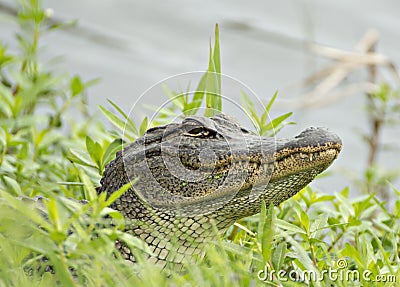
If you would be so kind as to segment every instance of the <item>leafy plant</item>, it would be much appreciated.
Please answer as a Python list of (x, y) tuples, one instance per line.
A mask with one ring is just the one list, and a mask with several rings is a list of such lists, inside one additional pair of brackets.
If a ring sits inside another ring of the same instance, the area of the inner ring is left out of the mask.
[(57, 182), (78, 181), (79, 176), (74, 168), (65, 157), (68, 148), (79, 143), (74, 135), (86, 134), (87, 125), (82, 125), (66, 136), (67, 120), (66, 112), (71, 105), (82, 108), (82, 119), (87, 118), (85, 99), (85, 89), (94, 82), (84, 83), (77, 75), (71, 78), (54, 75), (52, 72), (45, 70), (38, 60), (38, 42), (41, 35), (54, 28), (47, 25), (46, 11), (40, 7), (40, 3), (36, 1), (29, 2), (21, 1), (19, 13), (15, 20), (21, 25), (21, 32), (17, 34), (21, 55), (13, 54), (9, 52), (5, 44), (0, 43), (0, 132), (0, 188), (14, 191), (14, 195), (34, 195), (42, 192), (48, 194), (59, 193), (60, 189), (69, 195), (79, 193), (79, 190), (61, 188)]
[[(132, 141), (142, 135), (150, 124), (145, 117), (138, 128), (115, 102), (109, 101), (117, 115), (101, 106), (102, 113), (121, 131), (107, 133), (103, 125), (89, 116), (85, 107), (86, 90), (94, 81), (85, 82), (78, 76), (57, 76), (38, 61), (38, 43), (42, 34), (56, 28), (49, 20), (39, 0), (19, 2), (19, 13), (15, 20), (22, 26), (17, 38), (20, 54), (9, 51), (5, 43), (0, 45), (0, 286), (248, 286), (305, 286), (394, 286), (400, 279), (400, 191), (391, 185), (391, 191), (396, 194), (392, 211), (372, 193), (356, 198), (350, 198), (348, 187), (332, 196), (306, 188), (293, 198), (276, 207), (263, 205), (260, 214), (243, 219), (232, 227), (216, 242), (210, 243), (206, 257), (196, 264), (186, 264), (183, 271), (163, 270), (145, 260), (149, 250), (141, 240), (125, 233), (123, 215), (107, 207), (130, 186), (125, 186), (108, 197), (105, 193), (98, 194), (95, 188), (106, 164), (113, 159), (117, 150), (121, 149), (124, 143)], [(205, 99), (206, 116), (222, 111), (219, 36), (217, 25), (214, 45), (210, 50), (208, 69), (201, 79), (194, 94), (174, 92), (165, 87), (166, 95), (172, 99), (172, 105), (162, 111), (159, 121), (178, 112), (187, 115), (197, 114)], [(291, 112), (268, 122), (268, 114), (278, 94), (272, 97), (264, 111), (259, 116), (249, 97), (242, 93), (243, 106), (257, 125), (260, 134), (273, 136), (284, 126)], [(139, 262), (133, 265), (124, 260), (115, 248), (115, 240), (124, 241), (130, 248)], [(66, 115), (70, 104), (81, 107), (84, 124), (78, 124)], [(352, 276), (367, 274), (367, 277), (346, 278), (327, 275), (329, 270)], [(377, 96), (385, 100), (387, 92), (380, 91)], [(46, 117), (37, 110), (47, 108)]]
[(272, 106), (275, 101), (278, 94), (277, 91), (271, 98), (261, 116), (258, 116), (256, 109), (253, 102), (247, 94), (243, 90), (241, 93), (241, 98), (242, 104), (248, 115), (256, 125), (259, 134), (263, 136), (275, 136), (285, 125), (290, 124), (294, 124), (294, 122), (285, 122), (285, 120), (291, 116), (292, 112), (287, 113), (280, 116), (276, 118), (269, 122), (267, 122)]

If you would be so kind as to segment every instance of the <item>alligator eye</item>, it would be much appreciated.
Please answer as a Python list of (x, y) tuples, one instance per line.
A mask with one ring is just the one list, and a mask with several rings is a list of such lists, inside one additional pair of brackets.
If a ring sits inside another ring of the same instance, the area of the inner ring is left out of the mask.
[(205, 130), (199, 127), (195, 128), (194, 128), (186, 132), (192, 135), (197, 135), (203, 133)]
[(195, 127), (195, 128), (188, 130), (185, 134), (185, 135), (193, 137), (206, 137), (210, 135), (210, 130), (200, 127)]

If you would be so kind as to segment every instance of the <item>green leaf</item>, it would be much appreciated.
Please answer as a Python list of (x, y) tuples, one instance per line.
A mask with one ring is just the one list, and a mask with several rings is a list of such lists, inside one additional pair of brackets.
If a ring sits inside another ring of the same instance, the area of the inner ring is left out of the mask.
[(115, 202), (116, 198), (117, 199), (131, 187), (137, 181), (136, 179), (124, 185), (116, 191), (115, 191), (110, 195), (105, 204), (108, 206)]
[(344, 187), (340, 193), (340, 195), (344, 197), (346, 199), (348, 199), (349, 195), (349, 187), (345, 187), (345, 189)]
[(301, 224), (304, 228), (308, 235), (310, 232), (310, 220), (307, 213), (302, 209), (300, 208), (296, 210), (298, 213), (298, 214), (300, 221)]
[(267, 117), (270, 112), (271, 108), (275, 101), (277, 97), (278, 93), (278, 91), (276, 91), (268, 103), (265, 109), (263, 116), (264, 120), (263, 123), (265, 123)]
[(333, 172), (331, 171), (325, 171), (321, 173), (316, 176), (315, 179), (319, 179), (328, 177), (332, 176)]
[(7, 47), (5, 46), (0, 42), (0, 68), (2, 68), (8, 64), (9, 63), (13, 61), (14, 58), (15, 57), (7, 53)]
[(261, 255), (257, 253), (252, 253), (254, 252), (250, 248), (233, 243), (231, 242), (225, 241), (221, 243), (224, 245), (224, 249), (230, 252), (239, 256), (240, 257), (246, 257), (251, 256), (253, 260), (259, 263), (263, 263), (263, 259)]
[(217, 72), (216, 67), (214, 60), (214, 56), (220, 61), (219, 56), (220, 53), (219, 50), (218, 29), (218, 25), (216, 28), (216, 42), (215, 42), (218, 47), (218, 51), (214, 54), (211, 45), (210, 46), (209, 63), (207, 71), (205, 74), (206, 80), (205, 88), (206, 96), (206, 107), (205, 116), (212, 116), (217, 114), (222, 111), (221, 85), (221, 75)]
[(143, 120), (140, 126), (140, 136), (144, 135), (145, 131), (146, 132), (148, 128), (148, 117), (146, 116)]
[(222, 109), (222, 100), (221, 95), (219, 90), (218, 92), (218, 77), (216, 73), (214, 72), (207, 72), (206, 75), (206, 107), (205, 116), (209, 117), (218, 114)]
[(111, 143), (109, 144), (105, 152), (104, 153), (102, 160), (103, 167), (104, 169), (105, 165), (115, 158), (117, 151), (121, 150), (122, 148), (123, 143), (122, 139), (116, 139)]
[(261, 206), (261, 207), (259, 215), (259, 219), (257, 228), (258, 238), (258, 242), (262, 242), (262, 238), (264, 229), (264, 227), (266, 220), (266, 205), (265, 201), (262, 201)]
[(164, 82), (162, 85), (162, 88), (165, 94), (172, 102), (177, 108), (183, 111), (184, 109), (184, 103), (183, 94), (179, 95), (175, 92), (169, 89), (169, 88)]
[(53, 198), (49, 198), (46, 202), (45, 200), (45, 204), (47, 208), (48, 217), (52, 225), (55, 229), (54, 231), (61, 231), (62, 227), (59, 214), (58, 212), (57, 203), (55, 199)]
[(55, 282), (54, 283), (53, 275), (49, 272), (45, 272), (41, 278), (38, 287), (43, 287), (54, 286)]
[(348, 192), (347, 194), (346, 189), (347, 188), (343, 189), (341, 193), (337, 194), (337, 201), (339, 204), (339, 210), (343, 219), (347, 220), (353, 216), (354, 212), (353, 208), (348, 199)]
[(321, 233), (324, 229), (328, 228), (327, 225), (328, 217), (329, 217), (328, 213), (323, 213), (313, 220), (310, 227), (311, 238), (318, 238)]
[(276, 219), (276, 226), (286, 231), (287, 234), (294, 234), (298, 233), (302, 234), (306, 234), (306, 232), (302, 229), (297, 226), (286, 221), (280, 219)]
[(353, 246), (348, 243), (345, 243), (345, 248), (340, 252), (342, 256), (347, 256), (351, 258), (355, 261), (357, 265), (363, 269), (365, 269), (367, 262), (362, 254)]
[(96, 168), (96, 166), (89, 162), (88, 159), (86, 159), (85, 155), (80, 153), (81, 152), (71, 149), (68, 152), (67, 156), (66, 156), (68, 160), (69, 160), (80, 165)]
[(6, 117), (6, 118), (11, 117), (13, 113), (14, 99), (11, 89), (6, 88), (5, 86), (0, 84), (0, 101), (1, 105), (0, 106), (0, 110)]
[(81, 94), (84, 89), (84, 86), (79, 76), (76, 76), (71, 79), (70, 87), (72, 95), (72, 97), (76, 97), (74, 96)]
[(247, 233), (251, 236), (255, 236), (256, 234), (254, 233), (249, 229), (245, 226), (237, 222), (235, 222), (234, 225), (235, 226)]
[(278, 244), (273, 253), (272, 262), (275, 270), (281, 270), (281, 268), (284, 262), (287, 246), (286, 242), (282, 242)]
[(116, 115), (102, 106), (98, 105), (100, 109), (110, 122), (123, 132), (126, 137), (130, 140), (132, 141), (139, 136), (139, 134), (134, 123), (133, 122), (117, 105), (110, 100), (108, 100), (113, 107), (120, 113), (125, 120), (125, 121), (116, 116)]
[(111, 112), (102, 106), (99, 106), (99, 107), (103, 113), (112, 124), (113, 124), (122, 131), (124, 131), (126, 125), (125, 121), (122, 120), (115, 115)]
[(90, 80), (85, 83), (84, 84), (84, 88), (86, 89), (91, 86), (95, 85), (100, 82), (100, 78), (95, 78)]
[(260, 218), (258, 228), (258, 240), (261, 244), (263, 258), (265, 262), (269, 262), (271, 258), (272, 248), (272, 242), (274, 237), (275, 229), (274, 206), (271, 204), (266, 212), (265, 202), (263, 200), (261, 207)]
[(86, 136), (86, 147), (89, 154), (91, 158), (96, 164), (99, 171), (102, 170), (102, 164), (103, 152), (102, 148), (99, 143), (95, 142), (88, 136)]
[(7, 176), (3, 176), (3, 179), (6, 185), (14, 194), (18, 196), (22, 196), (23, 194), (23, 193), (20, 186), (15, 179), (12, 178)]
[(271, 130), (274, 131), (274, 134), (278, 133), (275, 130), (279, 128), (279, 127), (283, 122), (285, 120), (293, 114), (294, 113), (290, 112), (285, 114), (284, 114), (274, 119), (269, 123), (266, 125), (262, 127), (262, 135), (266, 132)]
[(313, 204), (319, 202), (331, 201), (335, 199), (335, 196), (331, 195), (323, 195), (316, 198), (316, 199), (312, 201)]
[(220, 95), (221, 91), (221, 64), (220, 49), (219, 32), (219, 28), (217, 23), (215, 26), (215, 35), (214, 50), (213, 59), (215, 70), (217, 78), (218, 88), (217, 90)]
[[(44, 206), (42, 202), (29, 197), (22, 196), (18, 198), (11, 194), (0, 189), (0, 197), (1, 199), (0, 204), (6, 203), (6, 204), (11, 206), (15, 210), (19, 213), (21, 213), (25, 218), (29, 218), (30, 221), (48, 230), (49, 226), (48, 221), (44, 218), (43, 213), (47, 213)], [(4, 215), (0, 213), (1, 216)]]
[(7, 144), (8, 132), (6, 128), (4, 127), (0, 127), (0, 153), (1, 153), (3, 148), (5, 148)]
[(138, 132), (134, 123), (126, 114), (119, 106), (112, 101), (108, 99), (108, 102), (122, 115), (126, 122), (126, 124), (133, 132), (136, 136), (138, 133)]
[[(153, 255), (153, 253), (146, 243), (140, 239), (125, 232), (122, 232), (118, 230), (115, 231), (115, 232), (119, 239), (125, 243), (132, 249), (137, 249), (142, 251), (150, 255)], [(110, 233), (111, 230), (104, 229), (106, 230), (101, 230), (101, 233), (111, 234)]]
[[(205, 93), (203, 93), (201, 98), (199, 98), (185, 105), (185, 107), (183, 111), (185, 115), (186, 116), (195, 115), (200, 107), (201, 106), (204, 94)], [(195, 93), (196, 95), (200, 95), (200, 93)]]
[(85, 185), (81, 182), (65, 182), (61, 181), (56, 183), (60, 185), (73, 186), (83, 186)]
[(382, 240), (375, 234), (371, 232), (372, 237), (374, 237), (375, 241), (379, 248), (379, 250), (380, 250), (386, 266), (387, 266), (391, 274), (394, 274), (395, 272), (392, 266), (391, 265), (391, 260), (389, 257), (391, 254), (391, 252), (386, 252), (386, 251), (382, 244)]
[(215, 36), (214, 53), (210, 43), (209, 56), (209, 61), (207, 70), (200, 80), (195, 92), (192, 103), (187, 107), (185, 111), (191, 114), (190, 109), (197, 111), (201, 104), (203, 100), (205, 93), (206, 97), (206, 110), (204, 115), (208, 117), (215, 115), (222, 111), (221, 84), (221, 76), (220, 55), (219, 32), (218, 25), (216, 25)]
[(241, 95), (240, 97), (242, 105), (244, 108), (249, 114), (251, 118), (256, 124), (258, 130), (261, 131), (262, 125), (263, 125), (260, 119), (257, 114), (256, 109), (253, 102), (251, 100), (249, 96), (243, 91), (241, 91)]
[(105, 218), (109, 217), (112, 218), (113, 222), (113, 226), (114, 224), (118, 229), (123, 230), (125, 229), (125, 219), (123, 215), (118, 211), (114, 209), (108, 208), (103, 208), (103, 209), (100, 214), (101, 216)]
[(87, 191), (88, 191), (88, 196), (87, 198), (89, 201), (94, 200), (96, 199), (97, 195), (96, 189), (94, 188), (93, 184), (90, 180), (89, 178), (84, 171), (81, 172), (81, 176), (82, 182), (83, 182), (85, 186)]

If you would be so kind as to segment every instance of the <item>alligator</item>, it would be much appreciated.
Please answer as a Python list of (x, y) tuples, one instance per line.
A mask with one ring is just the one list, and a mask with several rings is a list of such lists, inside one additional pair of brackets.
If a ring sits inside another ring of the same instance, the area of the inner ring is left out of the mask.
[[(210, 118), (194, 116), (184, 118), (181, 123), (174, 123), (149, 129), (143, 136), (117, 153), (116, 158), (107, 165), (97, 192), (107, 192), (108, 196), (131, 182), (129, 189), (110, 206), (123, 214), (126, 221), (125, 227), (127, 232), (144, 240), (153, 252), (149, 260), (164, 267), (168, 264), (179, 265), (203, 256), (205, 244), (216, 240), (219, 233), (223, 233), (237, 220), (260, 212), (262, 202), (276, 206), (297, 193), (307, 185), (319, 174), (331, 165), (340, 152), (342, 144), (338, 136), (324, 128), (308, 128), (292, 139), (279, 139), (259, 136), (244, 128), (233, 118), (223, 113)], [(117, 242), (117, 246), (125, 259), (135, 262), (135, 256), (131, 250), (121, 242)]]

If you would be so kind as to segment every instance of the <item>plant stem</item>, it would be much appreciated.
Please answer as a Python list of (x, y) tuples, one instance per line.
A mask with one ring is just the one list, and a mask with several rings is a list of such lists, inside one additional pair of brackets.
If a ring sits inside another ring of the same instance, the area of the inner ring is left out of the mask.
[[(377, 115), (373, 112), (377, 110), (375, 102), (375, 96), (371, 93), (367, 93), (368, 104), (368, 108), (370, 112), (370, 120), (372, 128), (371, 133), (369, 140), (369, 150), (367, 166), (368, 168), (373, 166), (376, 161), (376, 157), (379, 144), (379, 140), (380, 130), (382, 125), (382, 121), (379, 114)], [(376, 82), (376, 76), (377, 70), (375, 65), (370, 65), (368, 68), (369, 76), (369, 80), (372, 84)], [(374, 53), (376, 48), (376, 44), (373, 44), (368, 51), (370, 53)]]
[(343, 231), (336, 237), (335, 241), (333, 241), (329, 248), (327, 250), (328, 253), (331, 252), (334, 247), (344, 235), (345, 234), (345, 230), (341, 230)]
[(1, 150), (0, 164), (0, 168), (3, 162), (7, 151), (7, 145), (4, 145)]

